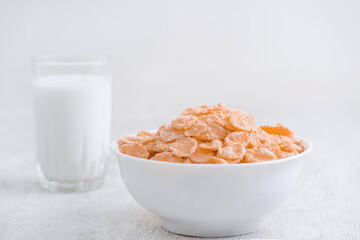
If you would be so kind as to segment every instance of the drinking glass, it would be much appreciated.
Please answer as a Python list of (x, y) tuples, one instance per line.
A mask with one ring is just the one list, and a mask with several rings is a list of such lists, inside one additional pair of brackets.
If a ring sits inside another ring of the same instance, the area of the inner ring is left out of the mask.
[(111, 88), (112, 74), (111, 59), (105, 56), (95, 57), (73, 57), (47, 55), (32, 58), (34, 103), (35, 117), (36, 153), (37, 169), (41, 185), (45, 189), (52, 191), (63, 191), (70, 192), (94, 190), (100, 188), (103, 183), (108, 159), (111, 121)]

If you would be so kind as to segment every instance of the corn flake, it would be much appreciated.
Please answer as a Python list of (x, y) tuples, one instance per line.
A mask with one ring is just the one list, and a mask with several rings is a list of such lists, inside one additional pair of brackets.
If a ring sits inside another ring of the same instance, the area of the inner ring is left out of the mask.
[(183, 158), (174, 155), (170, 152), (161, 152), (163, 153), (158, 153), (154, 155), (151, 159), (152, 160), (168, 162), (180, 163), (184, 163)]
[(223, 147), (217, 152), (217, 156), (218, 158), (222, 158), (228, 160), (233, 160), (238, 159), (240, 163), (241, 160), (244, 156), (246, 151), (244, 147), (245, 146), (238, 145), (234, 145), (232, 146), (227, 146)]
[(211, 150), (214, 151), (218, 151), (222, 146), (222, 142), (219, 140), (214, 140), (210, 142), (204, 142), (199, 144), (199, 147), (205, 149)]
[(137, 143), (142, 144), (145, 139), (140, 137), (130, 136), (124, 136), (120, 138), (117, 142), (118, 146), (120, 147), (125, 144)]
[(183, 137), (176, 139), (175, 142), (171, 143), (169, 147), (169, 150), (172, 151), (173, 154), (180, 157), (187, 157), (195, 152), (195, 151), (197, 147), (197, 142), (195, 139), (188, 137)]
[(198, 136), (207, 130), (207, 128), (208, 128), (206, 124), (202, 123), (197, 123), (195, 124), (189, 129), (184, 132), (184, 135), (189, 137), (192, 136)]
[(276, 155), (272, 152), (269, 150), (265, 148), (261, 148), (257, 149), (248, 149), (245, 155), (244, 162), (249, 163), (267, 161), (276, 159)]
[(245, 147), (249, 144), (249, 140), (250, 138), (249, 133), (240, 131), (236, 131), (227, 135), (227, 136), (224, 141), (225, 143), (225, 145), (240, 145)]
[(188, 129), (196, 123), (198, 122), (198, 120), (196, 116), (190, 115), (182, 115), (176, 118), (172, 121), (172, 126), (176, 129)]
[(278, 123), (275, 127), (266, 125), (267, 126), (260, 126), (261, 129), (270, 134), (280, 135), (289, 137), (293, 136), (293, 131), (292, 131), (288, 128), (283, 125), (284, 124)]
[(205, 149), (199, 148), (197, 148), (195, 152), (189, 156), (190, 160), (196, 163), (204, 163), (208, 162), (210, 158), (214, 156), (214, 155), (213, 151)]
[(183, 136), (183, 131), (181, 130), (176, 129), (170, 125), (168, 126), (167, 126), (161, 131), (160, 132), (160, 138), (165, 142), (171, 142)]
[(148, 158), (149, 156), (150, 155), (145, 146), (138, 143), (131, 143), (127, 144), (123, 144), (120, 148), (120, 151), (125, 154), (136, 157), (141, 158)]
[(224, 159), (223, 159), (216, 157), (211, 157), (208, 162), (208, 163), (213, 164), (229, 164), (229, 162)]

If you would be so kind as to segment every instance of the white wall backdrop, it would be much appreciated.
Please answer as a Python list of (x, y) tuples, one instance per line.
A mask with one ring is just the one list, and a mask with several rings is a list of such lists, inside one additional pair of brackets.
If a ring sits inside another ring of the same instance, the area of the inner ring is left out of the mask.
[(360, 46), (360, 1), (212, 1), (123, 1), (109, 0), (99, 1), (89, 0), (39, 1), (0, 0), (0, 106), (9, 113), (31, 114), (31, 80), (30, 57), (44, 53), (86, 55), (106, 54), (113, 57), (114, 70), (113, 99), (114, 131), (116, 135), (142, 128), (154, 128), (164, 120), (169, 121), (186, 106), (223, 102), (231, 107), (242, 108), (256, 115), (260, 122), (279, 121), (287, 123), (292, 127), (303, 123), (289, 119), (309, 120), (308, 114), (315, 114), (317, 119), (339, 115), (359, 116)]

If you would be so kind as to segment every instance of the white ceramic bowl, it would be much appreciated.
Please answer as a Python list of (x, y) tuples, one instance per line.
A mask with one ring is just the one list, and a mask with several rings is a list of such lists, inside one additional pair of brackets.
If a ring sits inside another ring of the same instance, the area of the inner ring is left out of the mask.
[(265, 217), (278, 208), (288, 195), (295, 185), (302, 166), (303, 159), (311, 151), (311, 143), (302, 139), (305, 151), (298, 155), (283, 159), (257, 163), (227, 164), (188, 164), (163, 162), (133, 157), (120, 153), (115, 140), (111, 144), (111, 149), (116, 155), (120, 163), (121, 176), (129, 192), (136, 201), (143, 207), (161, 218), (162, 226), (167, 230), (178, 234), (205, 237), (220, 237), (244, 234), (256, 231), (262, 226)]

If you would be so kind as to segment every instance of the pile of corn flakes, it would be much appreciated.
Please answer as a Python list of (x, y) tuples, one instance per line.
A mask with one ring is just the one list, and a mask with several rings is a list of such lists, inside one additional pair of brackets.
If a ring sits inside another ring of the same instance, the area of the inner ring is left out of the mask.
[(292, 131), (280, 123), (275, 126), (262, 126), (258, 127), (254, 122), (254, 117), (241, 110), (228, 109), (221, 103), (215, 106), (206, 105), (189, 108), (183, 111), (181, 115), (173, 120), (169, 126), (164, 124), (155, 132), (140, 131), (136, 136), (127, 136), (121, 137), (118, 141), (120, 152), (135, 157), (167, 162), (182, 163), (229, 164), (261, 162), (289, 157), (300, 153), (304, 150), (301, 144), (301, 141), (295, 138)]

